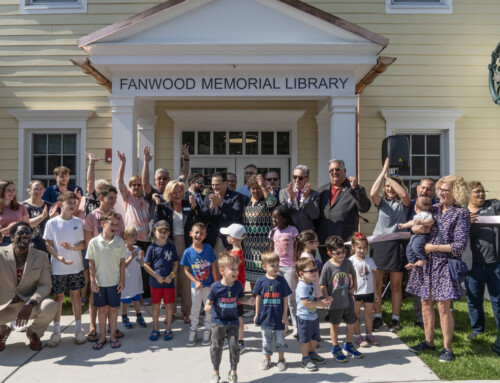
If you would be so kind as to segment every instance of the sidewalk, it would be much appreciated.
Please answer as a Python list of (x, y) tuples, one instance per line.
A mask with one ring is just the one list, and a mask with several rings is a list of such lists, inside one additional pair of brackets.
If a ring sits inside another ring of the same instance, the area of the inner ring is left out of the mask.
[[(120, 317), (118, 328), (125, 333), (120, 350), (112, 350), (108, 342), (101, 351), (94, 351), (90, 343), (79, 345), (74, 344), (74, 328), (71, 315), (63, 317), (63, 337), (60, 345), (55, 348), (44, 347), (39, 353), (29, 350), (25, 333), (12, 332), (5, 349), (0, 355), (0, 382), (67, 382), (72, 380), (78, 382), (99, 382), (110, 379), (127, 382), (154, 381), (164, 378), (166, 382), (210, 382), (212, 369), (208, 347), (201, 346), (200, 338), (196, 347), (185, 347), (189, 328), (178, 318), (174, 323), (174, 340), (165, 343), (162, 337), (156, 343), (148, 340), (152, 327), (151, 319), (148, 314), (144, 313), (148, 327), (143, 329), (137, 326), (130, 330), (123, 328)], [(301, 358), (297, 341), (291, 336), (287, 336), (288, 350), (286, 356), (288, 369), (280, 374), (274, 365), (270, 370), (262, 371), (260, 367), (262, 359), (260, 330), (252, 323), (250, 318), (246, 318), (245, 344), (248, 350), (241, 356), (238, 368), (238, 376), (240, 382), (327, 382), (431, 382), (439, 380), (436, 375), (393, 334), (385, 327), (376, 334), (382, 344), (378, 347), (362, 348), (365, 358), (357, 360), (351, 358), (348, 363), (340, 364), (334, 361), (330, 353), (329, 323), (321, 323), (321, 335), (325, 340), (317, 352), (328, 360), (317, 372), (307, 372), (299, 366)], [(225, 349), (221, 366), (221, 382), (226, 382), (229, 369), (229, 354)], [(45, 344), (53, 331), (50, 326), (41, 341)], [(85, 314), (82, 319), (85, 330), (88, 330), (89, 317)], [(345, 338), (345, 325), (341, 329), (340, 344)], [(277, 355), (273, 355), (272, 362), (277, 361)], [(198, 331), (201, 338), (203, 328)], [(136, 320), (134, 314), (130, 320)]]

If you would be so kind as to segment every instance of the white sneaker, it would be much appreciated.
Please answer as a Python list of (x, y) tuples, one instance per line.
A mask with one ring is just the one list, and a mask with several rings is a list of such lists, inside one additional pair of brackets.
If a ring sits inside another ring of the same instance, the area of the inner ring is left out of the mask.
[(59, 334), (53, 333), (50, 338), (48, 342), (47, 341), (47, 346), (50, 347), (56, 347), (59, 345), (61, 338), (61, 334)]
[(196, 345), (197, 338), (197, 334), (196, 331), (190, 331), (189, 334), (187, 344), (188, 347), (192, 347)]
[(74, 338), (75, 343), (79, 345), (83, 344), (87, 342), (87, 339), (84, 331), (82, 330), (78, 331), (80, 332), (75, 333), (75, 340)]
[(207, 346), (211, 345), (212, 342), (211, 335), (212, 334), (210, 330), (206, 330), (205, 332), (204, 330), (204, 334), (203, 338), (202, 343), (203, 346)]

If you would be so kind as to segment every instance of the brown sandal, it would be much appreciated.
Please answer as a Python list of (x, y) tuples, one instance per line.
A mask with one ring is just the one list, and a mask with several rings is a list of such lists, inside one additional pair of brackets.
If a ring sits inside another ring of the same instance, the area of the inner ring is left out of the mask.
[(91, 330), (87, 336), (87, 341), (93, 343), (98, 341), (99, 339), (98, 335), (96, 331), (97, 330)]
[(191, 322), (190, 317), (189, 319), (189, 315), (184, 315), (184, 323), (186, 324), (190, 324)]
[(0, 352), (4, 350), (5, 348), (6, 342), (12, 330), (10, 326), (6, 325), (5, 324), (6, 329), (0, 335)]

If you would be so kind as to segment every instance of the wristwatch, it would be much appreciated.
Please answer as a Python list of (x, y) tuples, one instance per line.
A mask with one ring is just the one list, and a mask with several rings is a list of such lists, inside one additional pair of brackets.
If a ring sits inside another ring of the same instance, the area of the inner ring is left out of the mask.
[(36, 306), (37, 302), (33, 300), (30, 300), (28, 303), (29, 305), (33, 307)]

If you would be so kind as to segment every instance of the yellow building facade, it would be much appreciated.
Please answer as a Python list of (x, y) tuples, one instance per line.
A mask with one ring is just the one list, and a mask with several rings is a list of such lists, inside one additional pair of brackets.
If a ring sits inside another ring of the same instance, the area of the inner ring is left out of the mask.
[[(191, 168), (207, 172), (213, 169), (235, 171), (242, 180), (244, 164), (256, 163), (260, 169), (279, 168), (283, 187), (297, 164), (305, 164), (311, 168), (311, 183), (315, 188), (328, 181), (327, 160), (335, 156), (346, 159), (349, 175), (357, 175), (368, 190), (381, 169), (381, 142), (387, 135), (406, 134), (411, 142), (411, 168), (404, 177), (410, 186), (426, 175), (434, 178), (451, 173), (482, 181), (492, 197), (500, 195), (498, 171), (500, 134), (500, 108), (492, 102), (488, 87), (487, 66), (500, 34), (500, 24), (494, 0), (439, 0), (433, 1), (351, 0), (296, 1), (292, 0), (192, 0), (167, 2), (127, 0), (6, 0), (0, 3), (0, 84), (1, 178), (15, 180), (21, 199), (26, 198), (25, 188), (31, 178), (50, 181), (53, 165), (63, 163), (74, 169), (74, 182), (85, 185), (86, 152), (92, 152), (105, 159), (111, 149), (112, 162), (100, 161), (97, 165), (97, 178), (112, 179), (118, 167), (116, 148), (129, 153), (128, 177), (142, 168), (142, 146), (153, 145), (156, 168), (165, 167), (176, 176), (181, 166), (180, 143), (192, 142)], [(373, 208), (363, 229), (371, 232), (376, 216)], [(389, 65), (380, 65), (381, 56), (388, 58)]]

